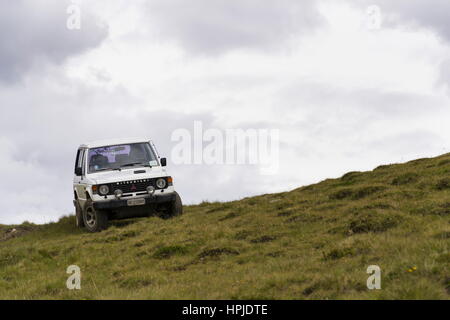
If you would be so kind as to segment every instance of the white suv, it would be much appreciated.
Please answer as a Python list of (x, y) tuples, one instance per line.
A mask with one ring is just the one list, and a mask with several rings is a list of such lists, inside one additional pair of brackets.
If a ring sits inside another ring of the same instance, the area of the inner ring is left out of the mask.
[(96, 232), (107, 228), (108, 220), (135, 217), (148, 216), (152, 214), (157, 214), (163, 217), (170, 217), (182, 214), (182, 204), (180, 196), (174, 189), (172, 177), (168, 175), (165, 168), (166, 164), (166, 158), (160, 158), (152, 141), (145, 139), (123, 139), (122, 140), (100, 141), (83, 144), (79, 147), (76, 158), (74, 179), (73, 184), (77, 226), (84, 227), (91, 232)]

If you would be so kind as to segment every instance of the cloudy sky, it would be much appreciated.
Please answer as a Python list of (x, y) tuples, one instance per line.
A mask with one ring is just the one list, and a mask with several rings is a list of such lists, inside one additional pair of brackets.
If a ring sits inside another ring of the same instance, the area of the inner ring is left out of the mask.
[[(147, 136), (154, 140), (162, 154), (169, 158), (169, 170), (185, 203), (197, 203), (203, 200), (230, 200), (263, 193), (284, 191), (356, 170), (370, 170), (379, 165), (438, 155), (449, 151), (450, 131), (450, 2), (446, 0), (337, 0), (279, 0), (275, 1), (239, 0), (98, 0), (94, 1), (40, 0), (17, 0), (0, 4), (0, 224), (19, 223), (26, 220), (42, 224), (72, 212), (72, 174), (77, 146), (86, 141), (107, 138)], [(279, 171), (273, 175), (263, 175), (255, 165), (178, 165), (170, 162), (171, 151), (176, 143), (170, 139), (175, 129), (183, 128), (193, 131), (194, 121), (202, 121), (204, 129), (280, 129)], [(81, 10), (81, 29), (67, 29), (67, 23), (73, 3)], [(377, 5), (381, 12), (380, 28), (374, 27), (372, 5)]]

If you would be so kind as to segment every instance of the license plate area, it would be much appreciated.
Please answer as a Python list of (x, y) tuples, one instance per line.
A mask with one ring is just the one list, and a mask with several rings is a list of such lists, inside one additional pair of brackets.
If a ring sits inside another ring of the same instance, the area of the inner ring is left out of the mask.
[(140, 198), (136, 199), (128, 199), (127, 202), (127, 206), (137, 206), (144, 205), (145, 203), (145, 198)]

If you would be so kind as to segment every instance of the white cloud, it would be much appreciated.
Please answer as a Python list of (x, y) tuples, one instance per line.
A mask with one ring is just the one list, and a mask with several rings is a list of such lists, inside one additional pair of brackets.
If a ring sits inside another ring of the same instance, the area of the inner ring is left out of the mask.
[(69, 16), (66, 11), (68, 7), (72, 2), (68, 0), (22, 0), (2, 4), (0, 12), (0, 82), (10, 83), (21, 79), (30, 69), (34, 68), (40, 71), (42, 65), (63, 63), (67, 57), (78, 54), (99, 44), (107, 36), (107, 29), (94, 22), (91, 13), (87, 8), (82, 11), (82, 29), (70, 31), (66, 26), (66, 22)]
[(197, 0), (188, 2), (179, 0), (158, 0), (147, 3), (149, 21), (153, 34), (179, 44), (187, 50), (192, 51), (199, 55), (222, 54), (227, 51), (240, 48), (273, 49), (283, 47), (285, 42), (294, 34), (310, 32), (322, 23), (321, 18), (316, 9), (314, 1), (306, 0), (302, 1), (288, 0), (268, 1), (263, 3), (257, 0), (242, 0), (238, 1), (218, 0), (214, 1), (204, 0)]
[(383, 23), (384, 27), (393, 27), (408, 30), (427, 29), (438, 34), (444, 41), (450, 41), (450, 22), (448, 18), (448, 12), (450, 12), (450, 2), (446, 0), (434, 0), (430, 1), (418, 0), (379, 0), (375, 1), (371, 0), (363, 0), (353, 1), (343, 0), (352, 5), (356, 5), (360, 7), (371, 5), (377, 5), (381, 9), (384, 21)]

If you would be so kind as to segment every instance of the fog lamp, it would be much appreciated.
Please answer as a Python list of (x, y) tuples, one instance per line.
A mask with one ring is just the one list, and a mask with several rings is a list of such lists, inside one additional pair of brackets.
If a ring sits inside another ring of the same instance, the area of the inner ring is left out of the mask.
[(154, 194), (155, 190), (156, 189), (152, 186), (148, 186), (146, 190), (147, 190), (147, 191), (150, 195)]
[(119, 199), (121, 198), (123, 194), (122, 190), (118, 189), (114, 191), (115, 196), (118, 200)]

